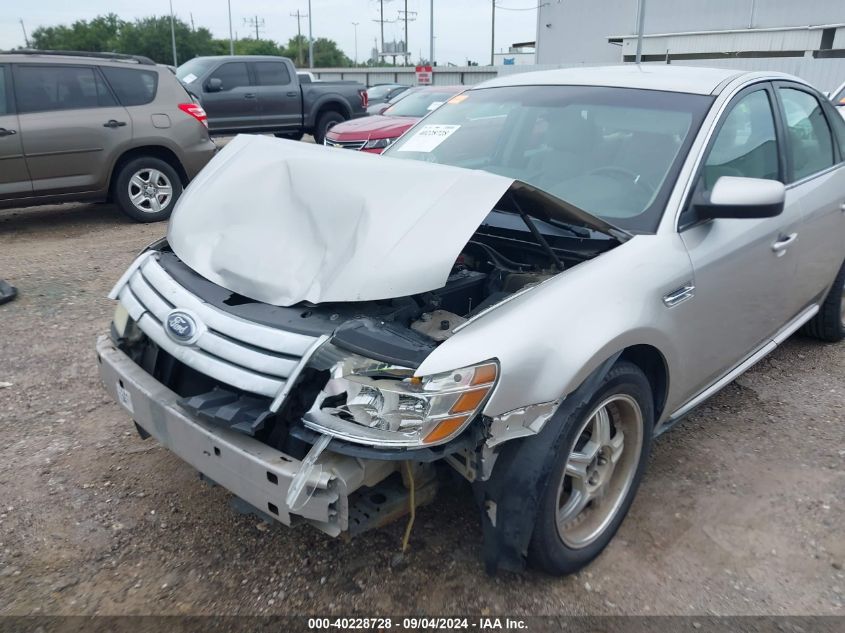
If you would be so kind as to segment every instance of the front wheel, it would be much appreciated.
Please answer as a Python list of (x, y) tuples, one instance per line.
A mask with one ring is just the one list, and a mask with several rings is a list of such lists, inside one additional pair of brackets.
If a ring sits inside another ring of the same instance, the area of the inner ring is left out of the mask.
[(114, 196), (122, 211), (138, 222), (153, 222), (168, 219), (183, 188), (179, 176), (174, 168), (163, 160), (153, 157), (144, 156), (131, 160), (122, 167), (116, 177), (114, 187)]
[(528, 553), (529, 563), (554, 575), (573, 574), (596, 558), (609, 543), (626, 515), (635, 495), (649, 455), (654, 418), (651, 386), (642, 371), (634, 364), (623, 361), (612, 367), (592, 397), (582, 416), (573, 418), (564, 425), (558, 443), (556, 464), (546, 481)]
[(813, 319), (804, 326), (802, 333), (827, 342), (837, 342), (845, 339), (845, 261), (838, 272), (830, 291), (821, 306), (819, 311)]
[(344, 116), (338, 112), (334, 111), (327, 111), (320, 116), (313, 134), (316, 144), (324, 144), (325, 137), (329, 130), (336, 125), (345, 121), (346, 120)]

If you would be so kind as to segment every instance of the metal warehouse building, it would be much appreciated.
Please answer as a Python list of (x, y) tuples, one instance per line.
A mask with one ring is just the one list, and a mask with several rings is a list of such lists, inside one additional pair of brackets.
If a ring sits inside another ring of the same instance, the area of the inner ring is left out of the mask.
[[(645, 0), (643, 49), (643, 61), (650, 62), (776, 70), (797, 74), (825, 89), (831, 89), (845, 80), (845, 0)], [(538, 8), (536, 63), (543, 65), (604, 64), (634, 61), (637, 43), (638, 0), (547, 0)]]

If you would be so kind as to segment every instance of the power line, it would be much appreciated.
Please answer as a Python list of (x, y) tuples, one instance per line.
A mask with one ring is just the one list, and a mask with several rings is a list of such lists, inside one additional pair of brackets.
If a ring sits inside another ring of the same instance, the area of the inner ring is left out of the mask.
[(255, 29), (255, 40), (261, 39), (259, 37), (259, 29), (263, 30), (265, 26), (265, 20), (257, 15), (251, 18), (244, 18), (243, 21), (244, 25), (248, 26)]

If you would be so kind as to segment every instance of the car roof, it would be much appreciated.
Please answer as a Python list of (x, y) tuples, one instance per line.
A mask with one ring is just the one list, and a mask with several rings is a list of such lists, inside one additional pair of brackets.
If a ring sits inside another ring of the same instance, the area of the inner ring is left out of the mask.
[(64, 64), (77, 65), (81, 63), (125, 67), (142, 68), (146, 70), (150, 70), (159, 66), (150, 59), (142, 56), (137, 56), (103, 53), (25, 50), (26, 51), (0, 51), (0, 61), (6, 62), (43, 64), (46, 62)]
[(671, 64), (651, 65), (626, 64), (613, 66), (567, 68), (505, 75), (485, 82), (474, 87), (481, 88), (534, 85), (569, 85), (614, 87), (646, 89), (707, 95), (716, 94), (732, 80), (742, 76), (758, 78), (786, 79), (806, 83), (795, 77), (782, 73), (765, 73), (741, 71), (730, 69), (682, 66)]

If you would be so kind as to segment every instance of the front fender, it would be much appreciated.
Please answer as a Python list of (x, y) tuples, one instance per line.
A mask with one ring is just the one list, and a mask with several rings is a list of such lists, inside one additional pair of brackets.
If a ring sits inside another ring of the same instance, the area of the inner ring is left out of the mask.
[[(438, 347), (418, 368), (418, 375), (445, 372), (495, 357), (500, 361), (501, 377), (483, 412), (492, 417), (522, 407), (558, 399), (571, 393), (598, 367), (611, 356), (633, 345), (651, 345), (663, 355), (670, 375), (678, 362), (677, 344), (673, 341), (673, 322), (679, 316), (663, 304), (662, 297), (693, 277), (688, 255), (676, 233), (670, 236), (639, 235), (592, 260), (577, 265), (478, 318)], [(671, 383), (668, 401), (684, 386)]]

